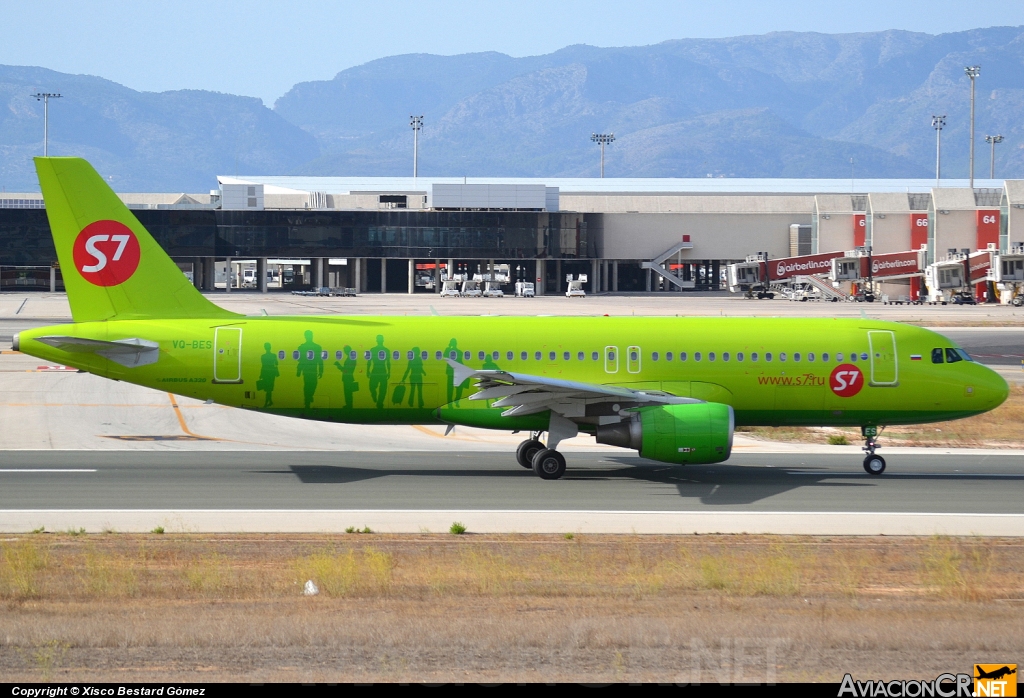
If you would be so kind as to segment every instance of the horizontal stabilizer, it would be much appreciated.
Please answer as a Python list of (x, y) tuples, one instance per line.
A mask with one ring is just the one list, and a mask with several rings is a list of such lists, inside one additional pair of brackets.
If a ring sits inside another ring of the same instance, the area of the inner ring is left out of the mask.
[(140, 366), (155, 363), (159, 357), (159, 343), (137, 338), (108, 341), (69, 336), (47, 336), (38, 338), (39, 342), (69, 353), (94, 353), (126, 367)]

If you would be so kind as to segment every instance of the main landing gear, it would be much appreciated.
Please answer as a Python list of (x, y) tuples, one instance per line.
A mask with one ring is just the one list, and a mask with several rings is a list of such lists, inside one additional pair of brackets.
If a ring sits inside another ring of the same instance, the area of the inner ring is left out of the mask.
[(540, 432), (531, 433), (531, 438), (522, 442), (518, 447), (516, 453), (517, 462), (524, 468), (531, 469), (541, 478), (547, 480), (555, 480), (560, 478), (564, 475), (566, 468), (566, 462), (564, 456), (556, 450), (547, 447), (539, 440)]
[(885, 471), (886, 465), (884, 458), (875, 454), (875, 450), (881, 447), (876, 440), (881, 431), (876, 426), (864, 426), (862, 429), (862, 434), (865, 438), (865, 445), (863, 449), (867, 454), (863, 462), (864, 470), (870, 475), (876, 476), (880, 475)]

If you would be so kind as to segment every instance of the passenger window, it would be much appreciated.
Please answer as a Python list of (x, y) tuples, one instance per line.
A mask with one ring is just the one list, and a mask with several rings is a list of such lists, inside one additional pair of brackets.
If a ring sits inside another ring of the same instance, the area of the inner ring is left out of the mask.
[(335, 359), (337, 360), (341, 360), (343, 356), (343, 352), (339, 350), (335, 352)]
[(563, 352), (563, 360), (565, 361), (569, 361), (571, 356), (570, 352)]
[(656, 352), (652, 352), (651, 359), (655, 362), (659, 360), (659, 352), (654, 351)]
[(351, 352), (350, 350), (349, 358), (353, 360), (356, 360), (357, 356), (357, 352), (353, 350)]
[(596, 352), (592, 352), (591, 358), (594, 362), (599, 360), (599, 353), (595, 351)]
[(816, 361), (815, 360), (815, 353), (811, 352), (807, 354), (807, 361), (812, 362)]
[(553, 361), (552, 362), (556, 360), (556, 352), (550, 350), (549, 355), (549, 361)]
[(438, 349), (435, 353), (435, 360), (441, 360), (443, 357), (443, 352), (439, 350)]
[(514, 359), (514, 352), (510, 351), (506, 351), (506, 360), (510, 361)]
[(779, 361), (783, 362), (787, 360), (787, 354), (784, 352), (780, 352), (779, 357)]
[(451, 351), (449, 354), (449, 358), (453, 360), (457, 360), (459, 354), (455, 351)]
[(538, 361), (542, 359), (542, 352), (538, 351), (536, 351), (534, 357), (535, 355), (535, 360), (539, 360)]
[(314, 357), (314, 352), (311, 350), (307, 350), (306, 356), (307, 360), (312, 360)]
[(407, 360), (411, 360), (414, 358), (414, 354), (412, 350), (409, 350), (407, 353)]
[(520, 359), (525, 362), (528, 358), (528, 352), (524, 351), (522, 351), (520, 355)]
[(741, 363), (744, 359), (744, 353), (742, 352), (738, 352), (736, 356), (736, 360)]
[(429, 356), (429, 352), (425, 350), (421, 351), (421, 359), (423, 360), (427, 360)]
[(577, 360), (581, 361), (585, 360), (585, 353), (583, 352), (578, 352), (577, 356)]
[[(296, 350), (292, 352), (292, 358), (295, 360), (299, 359), (299, 351)], [(367, 352), (367, 355), (369, 355), (369, 352)], [(369, 356), (366, 357), (369, 358)]]
[(484, 360), (486, 355), (485, 352), (481, 351), (479, 351), (478, 354), (478, 360)]
[(687, 352), (679, 352), (679, 361), (684, 362), (687, 360)]
[(857, 361), (858, 357), (857, 352), (856, 354), (855, 352), (850, 354), (850, 361), (855, 363)]
[(464, 360), (470, 360), (471, 358), (471, 352), (469, 351), (465, 351), (464, 354)]
[(772, 353), (766, 351), (765, 356), (765, 361), (767, 362), (771, 362), (772, 360)]
[[(364, 353), (364, 359), (369, 360), (370, 360), (372, 354), (370, 350), (365, 350)], [(295, 352), (295, 357), (293, 358), (297, 358), (297, 356), (298, 352)]]
[(694, 356), (694, 360), (698, 362), (701, 361), (701, 356), (702, 358), (701, 352), (695, 352)]
[(750, 356), (752, 362), (757, 362), (759, 357), (757, 352), (752, 352)]
[(607, 357), (608, 361), (614, 362), (616, 360), (616, 356), (614, 351), (609, 351)]
[(838, 352), (837, 354), (836, 352), (836, 360), (840, 362), (843, 361), (843, 354), (842, 352)]
[(730, 356), (729, 352), (724, 352), (722, 355), (722, 360), (726, 362), (730, 361)]
[(392, 352), (392, 356), (393, 360), (398, 360), (400, 357), (400, 352), (396, 350)]
[(712, 362), (715, 361), (716, 357), (715, 352), (710, 352), (708, 355), (708, 360)]
[(494, 360), (498, 360), (500, 356), (500, 352), (498, 351), (492, 351), (492, 359)]
[(947, 348), (945, 351), (946, 359), (946, 363), (953, 363), (961, 361), (962, 359), (955, 349)]
[(668, 361), (672, 361), (673, 359), (673, 352), (666, 352), (665, 356), (665, 360)]
[(868, 360), (868, 354), (862, 352), (860, 356), (863, 361), (864, 359), (864, 361)]
[(801, 354), (798, 352), (793, 354), (793, 360), (798, 363), (801, 359)]
[(282, 350), (278, 352), (278, 356), (279, 360), (283, 360), (285, 357), (285, 351)]

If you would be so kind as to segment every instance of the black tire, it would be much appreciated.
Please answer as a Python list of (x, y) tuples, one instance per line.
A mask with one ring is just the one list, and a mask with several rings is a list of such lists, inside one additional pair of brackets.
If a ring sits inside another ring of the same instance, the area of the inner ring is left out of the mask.
[(886, 464), (885, 459), (878, 455), (869, 455), (864, 460), (863, 465), (864, 469), (869, 475), (876, 476), (880, 475), (885, 472)]
[(537, 453), (545, 448), (544, 444), (538, 440), (532, 439), (528, 439), (519, 444), (517, 448), (516, 455), (517, 462), (524, 468), (529, 469), (533, 469), (533, 458)]
[(532, 465), (533, 470), (541, 479), (550, 480), (555, 480), (562, 477), (566, 469), (566, 463), (563, 455), (555, 450), (545, 448), (535, 454)]
[(766, 294), (766, 298), (770, 300), (772, 300), (775, 298), (775, 294), (770, 292)]

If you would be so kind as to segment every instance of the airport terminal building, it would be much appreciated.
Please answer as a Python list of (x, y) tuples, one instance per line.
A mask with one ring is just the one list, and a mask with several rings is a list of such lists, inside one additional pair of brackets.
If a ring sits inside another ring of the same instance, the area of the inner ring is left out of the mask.
[[(1005, 251), (1024, 242), (1024, 180), (976, 180), (974, 190), (961, 180), (889, 180), (730, 179), (583, 179), (240, 177), (221, 176), (216, 189), (204, 194), (120, 194), (123, 200), (199, 288), (206, 290), (250, 286), (265, 290), (347, 286), (362, 292), (436, 292), (439, 271), (484, 273), (494, 265), (507, 265), (511, 279), (535, 282), (537, 294), (564, 293), (567, 275), (587, 274), (587, 292), (648, 292), (722, 289), (724, 265), (760, 252), (772, 259), (869, 247), (877, 254), (926, 248), (929, 262), (951, 252), (995, 247)], [(60, 288), (60, 275), (40, 194), (4, 194), (0, 196), (0, 289)]]

